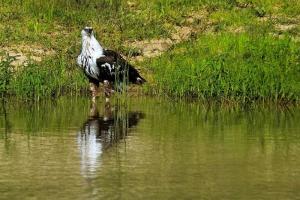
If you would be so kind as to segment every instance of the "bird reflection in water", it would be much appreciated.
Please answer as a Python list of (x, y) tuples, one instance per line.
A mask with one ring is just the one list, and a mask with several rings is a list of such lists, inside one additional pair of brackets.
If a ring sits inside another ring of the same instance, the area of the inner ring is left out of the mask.
[(84, 123), (78, 135), (78, 146), (80, 151), (81, 171), (83, 176), (91, 178), (95, 176), (96, 169), (101, 165), (101, 156), (105, 150), (114, 145), (118, 143), (121, 139), (125, 139), (125, 137), (130, 133), (130, 128), (135, 126), (139, 123), (140, 119), (144, 119), (144, 114), (141, 112), (129, 112), (125, 110), (127, 109), (122, 109), (118, 106), (113, 106), (108, 102), (106, 103), (102, 112), (99, 112), (96, 103), (92, 102), (88, 119)]

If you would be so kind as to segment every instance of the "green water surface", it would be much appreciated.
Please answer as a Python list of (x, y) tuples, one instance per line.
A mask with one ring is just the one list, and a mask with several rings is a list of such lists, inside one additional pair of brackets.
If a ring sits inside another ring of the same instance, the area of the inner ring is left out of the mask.
[(271, 106), (258, 106), (257, 108), (245, 109), (230, 107), (210, 106), (206, 104), (181, 102), (173, 103), (167, 100), (162, 100), (141, 98), (124, 101), (113, 100), (109, 105), (100, 98), (96, 104), (92, 104), (88, 98), (63, 97), (57, 100), (49, 100), (36, 103), (26, 103), (10, 99), (2, 102), (0, 117), (0, 199), (170, 199), (300, 199), (300, 109)]

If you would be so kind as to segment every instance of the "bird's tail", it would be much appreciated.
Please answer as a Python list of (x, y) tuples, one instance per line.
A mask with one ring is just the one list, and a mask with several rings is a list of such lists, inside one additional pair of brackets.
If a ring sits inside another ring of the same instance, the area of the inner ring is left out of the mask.
[(130, 65), (129, 68), (129, 82), (136, 84), (139, 84), (140, 85), (146, 82), (146, 81), (133, 66)]
[(139, 75), (136, 79), (136, 83), (140, 85), (145, 83), (146, 81), (144, 78)]

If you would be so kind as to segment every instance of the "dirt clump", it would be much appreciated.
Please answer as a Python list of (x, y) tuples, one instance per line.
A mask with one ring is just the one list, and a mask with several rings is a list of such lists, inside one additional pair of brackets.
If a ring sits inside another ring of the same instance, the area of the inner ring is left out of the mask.
[[(30, 60), (37, 62), (41, 62), (42, 61), (44, 57), (49, 56), (54, 54), (54, 50), (50, 50), (38, 45), (27, 45), (21, 44), (23, 45), (15, 45), (2, 47), (1, 50), (3, 53), (11, 57), (14, 57), (15, 59), (11, 64), (14, 66), (19, 67), (17, 66), (27, 65)], [(0, 56), (0, 61), (4, 59), (5, 55), (1, 55), (3, 56)]]
[(159, 56), (163, 53), (170, 49), (172, 46), (182, 42), (190, 39), (193, 35), (205, 30), (209, 22), (208, 18), (209, 14), (206, 9), (199, 11), (190, 13), (188, 16), (185, 16), (184, 25), (181, 26), (173, 25), (173, 32), (171, 33), (169, 38), (162, 38), (147, 40), (136, 41), (130, 42), (129, 41), (125, 43), (127, 47), (134, 49), (138, 49), (141, 53), (141, 55), (131, 57), (135, 61), (141, 61), (145, 58), (150, 58)]

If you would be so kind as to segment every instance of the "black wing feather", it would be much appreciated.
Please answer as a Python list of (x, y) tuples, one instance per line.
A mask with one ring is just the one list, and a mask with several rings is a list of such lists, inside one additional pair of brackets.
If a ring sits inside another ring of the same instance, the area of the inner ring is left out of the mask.
[(145, 82), (146, 80), (140, 76), (140, 75), (136, 69), (129, 63), (119, 54), (116, 52), (112, 50), (104, 50), (104, 56), (97, 59), (97, 66), (98, 66), (100, 70), (100, 74), (99, 81), (102, 81), (107, 80), (111, 82), (115, 82), (115, 80), (122, 82), (124, 81), (124, 77), (127, 77), (127, 73), (128, 75), (128, 81), (132, 83), (136, 83), (140, 84)]

